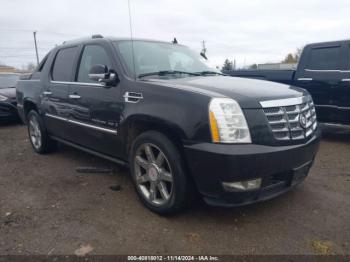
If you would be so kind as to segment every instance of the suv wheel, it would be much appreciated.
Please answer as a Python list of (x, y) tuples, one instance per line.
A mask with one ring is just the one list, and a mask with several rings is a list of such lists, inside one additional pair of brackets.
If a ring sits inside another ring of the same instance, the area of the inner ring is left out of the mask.
[(193, 192), (190, 186), (190, 182), (186, 174), (181, 156), (174, 144), (165, 136), (158, 132), (152, 131), (148, 131), (137, 137), (132, 146), (130, 157), (130, 168), (132, 177), (138, 194), (145, 206), (154, 212), (161, 214), (175, 213), (186, 207), (192, 198), (190, 196)]
[(53, 150), (56, 146), (56, 142), (50, 138), (49, 137), (47, 133), (43, 122), (41, 117), (40, 116), (36, 111), (33, 110), (28, 113), (27, 119), (28, 123), (27, 125), (28, 127), (28, 132), (30, 141), (33, 148), (37, 153), (41, 154), (49, 152)]

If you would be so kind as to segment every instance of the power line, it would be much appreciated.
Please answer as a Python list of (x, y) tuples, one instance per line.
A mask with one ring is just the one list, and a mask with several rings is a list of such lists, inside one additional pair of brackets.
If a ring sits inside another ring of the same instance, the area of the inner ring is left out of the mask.
[[(8, 28), (0, 27), (0, 31), (4, 31), (21, 32), (28, 32), (32, 33), (33, 31), (32, 29), (28, 29), (12, 28)], [(54, 34), (58, 35), (73, 36), (78, 36), (78, 34), (74, 33), (68, 33), (58, 32), (47, 30), (40, 30), (41, 33)]]

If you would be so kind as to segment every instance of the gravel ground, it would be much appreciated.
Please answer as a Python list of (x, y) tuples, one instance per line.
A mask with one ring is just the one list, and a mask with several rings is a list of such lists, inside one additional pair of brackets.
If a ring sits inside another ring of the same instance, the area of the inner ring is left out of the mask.
[[(96, 166), (118, 168), (114, 164), (62, 145), (57, 152), (47, 155), (38, 155), (33, 152), (28, 140), (25, 126), (17, 125), (0, 125), (0, 255), (13, 254), (72, 254), (76, 253), (105, 254), (297, 254), (350, 254), (350, 131), (342, 130), (326, 130), (315, 164), (305, 182), (285, 195), (263, 203), (232, 209), (213, 208), (200, 203), (185, 213), (170, 217), (162, 217), (152, 213), (143, 207), (137, 198), (127, 172), (123, 170), (109, 174), (81, 174), (74, 170), (81, 166)], [(121, 185), (121, 190), (117, 191), (110, 188), (117, 185)]]

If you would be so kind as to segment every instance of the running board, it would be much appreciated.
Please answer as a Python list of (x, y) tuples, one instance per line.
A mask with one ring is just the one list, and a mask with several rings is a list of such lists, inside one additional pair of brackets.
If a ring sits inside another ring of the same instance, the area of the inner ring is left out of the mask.
[(114, 158), (109, 156), (95, 151), (78, 145), (60, 138), (53, 136), (49, 136), (54, 140), (55, 140), (64, 144), (75, 148), (85, 152), (96, 156), (110, 161), (115, 163), (124, 167), (128, 167), (129, 166), (127, 162), (124, 161), (117, 158)]

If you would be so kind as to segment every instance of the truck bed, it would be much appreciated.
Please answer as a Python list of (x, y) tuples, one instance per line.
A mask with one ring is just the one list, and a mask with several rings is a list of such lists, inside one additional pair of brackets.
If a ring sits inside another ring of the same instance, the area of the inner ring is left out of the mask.
[(294, 74), (295, 76), (295, 70), (237, 70), (233, 71), (228, 71), (223, 73), (236, 77), (251, 78), (277, 82), (291, 85), (292, 83), (293, 85)]

